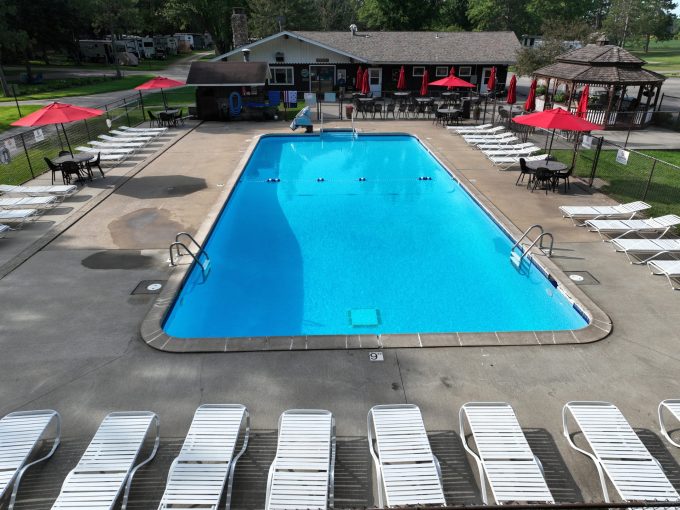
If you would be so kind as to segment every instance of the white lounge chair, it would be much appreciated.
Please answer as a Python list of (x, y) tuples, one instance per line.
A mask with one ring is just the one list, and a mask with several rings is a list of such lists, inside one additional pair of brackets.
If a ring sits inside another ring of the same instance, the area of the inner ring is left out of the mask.
[(482, 124), (484, 125), (472, 126), (447, 126), (447, 130), (448, 129), (457, 133), (473, 132), (477, 132), (492, 128), (494, 124)]
[(335, 422), (331, 412), (324, 410), (288, 410), (281, 414), (279, 421), (279, 431), (276, 456), (270, 468), (268, 477), (265, 510), (325, 509), (333, 507), (333, 498), (335, 450)]
[[(226, 484), (227, 486), (226, 509), (230, 509), (233, 476), (237, 461), (246, 450), (249, 436), (249, 415), (245, 406), (234, 404), (215, 405), (205, 404), (197, 409), (180, 452), (171, 465), (165, 491), (159, 505), (159, 510), (202, 508), (206, 510), (217, 510)], [(240, 436), (242, 436), (242, 449), (234, 456)]]
[[(124, 487), (122, 509), (125, 510), (133, 477), (136, 471), (151, 460), (155, 455), (160, 442), (158, 417), (155, 413), (146, 411), (137, 412), (113, 412), (104, 419), (87, 449), (76, 466), (67, 476), (52, 509), (87, 510), (100, 510), (112, 509)], [(154, 427), (155, 435), (153, 448), (149, 456), (141, 462), (137, 463), (137, 459), (147, 436)]]
[[(612, 243), (618, 251), (624, 252), (632, 264), (644, 264), (663, 254), (676, 254), (680, 253), (680, 239), (672, 239), (668, 238), (652, 239), (623, 238), (619, 239), (613, 239)], [(647, 258), (643, 257), (647, 254)]]
[(75, 149), (81, 152), (95, 153), (108, 154), (129, 154), (133, 153), (137, 149), (133, 148), (113, 147), (110, 148), (96, 147), (79, 146)]
[(78, 188), (76, 185), (63, 185), (41, 186), (22, 186), (8, 185), (0, 185), (0, 193), (7, 194), (18, 194), (32, 196), (52, 195), (63, 198), (70, 196), (77, 192)]
[(545, 153), (541, 155), (529, 156), (514, 155), (510, 156), (489, 156), (488, 158), (493, 164), (497, 166), (502, 170), (506, 169), (519, 164), (520, 162), (520, 158), (524, 158), (526, 162), (527, 161), (541, 161), (546, 160), (547, 156)]
[(640, 212), (650, 209), (651, 205), (641, 201), (637, 201), (624, 204), (619, 204), (612, 206), (560, 206), (559, 209), (565, 218), (570, 218), (576, 224), (582, 226), (586, 220), (603, 219), (633, 219)]
[(492, 142), (488, 143), (484, 143), (476, 145), (476, 149), (477, 148), (483, 151), (492, 150), (498, 150), (521, 149), (530, 148), (536, 146), (530, 142), (520, 143), (516, 143), (511, 141), (507, 143), (494, 143)]
[(147, 128), (132, 127), (124, 126), (120, 126), (119, 129), (127, 132), (131, 132), (136, 133), (134, 132), (142, 133), (144, 132), (159, 133), (161, 134), (169, 130), (167, 127)]
[[(616, 406), (607, 402), (568, 402), (563, 409), (563, 433), (571, 447), (590, 458), (594, 463), (598, 473), (605, 502), (610, 502), (606, 481), (607, 477), (623, 502), (658, 501), (680, 501), (680, 497), (667, 478), (657, 460), (652, 456)], [(592, 452), (579, 448), (574, 442), (568, 428), (569, 416), (573, 417)]]
[[(61, 419), (58, 412), (51, 410), (37, 410), (35, 411), (20, 411), (9, 414), (0, 420), (0, 500), (12, 486), (12, 490), (8, 508), (12, 510), (14, 506), (21, 479), (28, 468), (51, 457), (59, 445), (61, 430)], [(52, 438), (52, 447), (46, 454), (36, 459), (31, 459), (32, 455), (38, 452), (44, 441)]]
[[(554, 499), (545, 480), (541, 463), (533, 453), (519, 424), (514, 411), (509, 404), (500, 402), (473, 402), (464, 404), (459, 411), (459, 429), (464, 448), (475, 460), (478, 467), (483, 504), (488, 504), (485, 478), (488, 482), (496, 504), (504, 504), (513, 502), (532, 503), (554, 503)], [(477, 451), (473, 451), (468, 444), (465, 423), (468, 423)]]
[(675, 285), (674, 280), (680, 279), (680, 260), (652, 260), (647, 263), (653, 274), (658, 274), (666, 276), (671, 286), (674, 290), (680, 290), (680, 287)]
[(110, 142), (118, 143), (129, 142), (138, 142), (149, 143), (154, 137), (142, 136), (116, 136), (104, 135), (100, 135), (97, 137)]
[(27, 207), (32, 208), (50, 208), (56, 206), (60, 201), (59, 197), (55, 196), (40, 196), (18, 197), (4, 197), (0, 196), (0, 209), (25, 208)]
[(517, 148), (514, 146), (510, 146), (505, 149), (483, 150), (483, 153), (489, 157), (516, 156), (520, 156), (522, 157), (531, 155), (542, 150), (541, 148), (531, 144), (528, 146)]
[(108, 148), (136, 148), (145, 146), (146, 144), (142, 142), (107, 142), (93, 141), (89, 141), (88, 144), (95, 147)]
[(41, 211), (32, 207), (31, 209), (0, 209), (0, 222), (5, 223), (16, 224), (15, 228), (21, 228), (24, 223), (34, 221), (39, 217)]
[(661, 238), (675, 226), (680, 225), (680, 216), (670, 214), (664, 216), (646, 219), (618, 220), (586, 220), (585, 224), (589, 227), (589, 230), (598, 232), (604, 240), (612, 236), (622, 237), (630, 233), (647, 234), (658, 234)]
[(493, 134), (486, 134), (464, 135), (463, 138), (468, 144), (473, 145), (477, 145), (483, 143), (493, 143), (506, 141), (513, 142), (519, 139), (512, 133), (495, 133)]
[(115, 130), (110, 130), (109, 133), (121, 137), (128, 137), (132, 136), (136, 137), (155, 138), (163, 133), (159, 132), (153, 131), (138, 132), (134, 132)]
[(490, 128), (475, 130), (468, 135), (467, 133), (459, 133), (465, 138), (469, 136), (484, 136), (504, 134), (510, 134), (506, 130), (506, 128), (502, 126), (496, 126)]
[(375, 471), (378, 503), (379, 508), (412, 505), (428, 505), (445, 506), (439, 463), (431, 450), (420, 410), (417, 406), (408, 404), (374, 406), (368, 413), (368, 441)]
[(664, 411), (669, 412), (675, 420), (680, 421), (680, 400), (676, 399), (669, 399), (661, 402), (658, 407), (658, 414), (661, 434), (673, 445), (680, 448), (680, 444), (671, 438), (666, 425), (664, 415)]
[(13, 229), (7, 225), (1, 224), (0, 225), (0, 238), (4, 238), (6, 235), (8, 233)]

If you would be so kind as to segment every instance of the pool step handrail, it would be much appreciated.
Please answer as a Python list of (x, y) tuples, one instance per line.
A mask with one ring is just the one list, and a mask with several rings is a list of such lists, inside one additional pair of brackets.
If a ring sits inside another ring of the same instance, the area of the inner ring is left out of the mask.
[[(187, 232), (181, 232), (176, 235), (175, 241), (169, 246), (170, 264), (172, 266), (177, 266), (174, 253), (176, 252), (176, 257), (179, 258), (182, 254), (179, 248), (183, 248), (192, 257), (196, 264), (200, 266), (204, 277), (206, 276), (210, 263), (210, 259), (208, 254), (200, 244)], [(178, 240), (183, 236), (188, 237), (198, 248), (197, 253), (192, 252), (190, 248), (186, 244)], [(199, 259), (202, 254), (206, 258), (203, 262)], [(173, 252), (173, 248), (175, 248), (175, 252)]]
[[(512, 262), (519, 266), (524, 258), (528, 255), (533, 247), (538, 243), (538, 248), (550, 258), (552, 255), (554, 243), (554, 236), (549, 232), (545, 232), (541, 224), (534, 224), (525, 230), (523, 234), (512, 247), (510, 251), (510, 258)], [(529, 235), (533, 229), (538, 229), (541, 233), (525, 248), (521, 245), (521, 241), (525, 239), (529, 239)], [(515, 255), (515, 248), (522, 247), (522, 252), (520, 256)], [(548, 238), (550, 242), (547, 248), (547, 254), (543, 239)]]

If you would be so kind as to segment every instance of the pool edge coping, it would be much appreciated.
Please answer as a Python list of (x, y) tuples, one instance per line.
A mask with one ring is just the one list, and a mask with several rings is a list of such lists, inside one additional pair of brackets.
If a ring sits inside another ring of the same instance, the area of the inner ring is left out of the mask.
[[(233, 352), (309, 350), (368, 349), (442, 347), (487, 347), (573, 344), (592, 343), (606, 338), (614, 327), (608, 315), (574, 283), (566, 275), (560, 268), (536, 248), (532, 248), (532, 262), (548, 277), (554, 280), (568, 299), (573, 302), (589, 322), (586, 327), (576, 330), (543, 331), (419, 333), (411, 334), (357, 335), (326, 335), (271, 337), (237, 337), (181, 338), (170, 336), (163, 329), (164, 319), (190, 272), (192, 264), (184, 263), (174, 267), (166, 283), (144, 318), (140, 328), (141, 339), (149, 346), (161, 351), (177, 353), (200, 352)], [(416, 134), (400, 132), (382, 132), (377, 135), (404, 135), (414, 137), (444, 169), (511, 239), (519, 239), (522, 233), (507, 217), (452, 164), (445, 163), (432, 146)], [(198, 242), (203, 245), (234, 190), (237, 183), (260, 140), (268, 136), (308, 136), (304, 134), (261, 133), (254, 136), (195, 235)]]

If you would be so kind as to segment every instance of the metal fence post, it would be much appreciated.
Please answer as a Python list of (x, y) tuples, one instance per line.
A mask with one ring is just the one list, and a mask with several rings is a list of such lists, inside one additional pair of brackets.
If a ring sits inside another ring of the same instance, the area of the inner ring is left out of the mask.
[(15, 101), (16, 107), (18, 111), (19, 117), (21, 117), (23, 116), (21, 111), (19, 103), (17, 97), (16, 88), (14, 82), (12, 85), (12, 90)]
[(589, 187), (592, 187), (594, 179), (596, 175), (598, 163), (604, 139), (602, 136), (597, 138), (598, 141), (596, 147), (592, 165), (591, 170), (591, 174), (589, 180)]
[(129, 116), (127, 102), (125, 98), (123, 98), (123, 103), (127, 120), (127, 124), (129, 125), (131, 124)]
[(28, 163), (29, 168), (32, 178), (35, 178), (34, 172), (33, 170), (31, 161), (27, 147), (25, 142), (23, 133), (20, 133), (20, 137), (22, 144)]
[(142, 114), (142, 120), (144, 121), (146, 120), (145, 109), (143, 101), (143, 96), (141, 90), (137, 92), (139, 92), (140, 103)]
[(86, 130), (87, 138), (90, 139), (91, 139), (88, 123), (87, 125), (87, 119), (83, 119), (84, 125)]
[(642, 199), (643, 201), (646, 199), (647, 195), (652, 179), (656, 165), (657, 161), (658, 160), (654, 159), (653, 163), (645, 189), (643, 195)]

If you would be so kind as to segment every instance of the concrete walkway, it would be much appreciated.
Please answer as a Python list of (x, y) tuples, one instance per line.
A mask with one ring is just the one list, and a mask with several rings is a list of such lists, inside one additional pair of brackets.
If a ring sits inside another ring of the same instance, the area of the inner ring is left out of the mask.
[[(613, 318), (614, 332), (603, 341), (586, 345), (519, 347), (472, 347), (384, 350), (384, 362), (372, 362), (362, 350), (174, 355), (151, 350), (139, 340), (139, 327), (153, 296), (132, 293), (141, 281), (168, 279), (167, 247), (178, 230), (196, 232), (255, 134), (288, 131), (285, 123), (204, 123), (180, 139), (37, 253), (0, 280), (0, 350), (0, 415), (19, 409), (56, 408), (63, 414), (65, 441), (53, 459), (27, 477), (18, 508), (49, 509), (67, 469), (76, 462), (103, 417), (113, 410), (152, 409), (160, 415), (163, 440), (158, 459), (139, 472), (130, 508), (155, 508), (170, 464), (198, 404), (211, 402), (245, 403), (251, 412), (254, 439), (236, 473), (237, 492), (232, 508), (262, 508), (267, 469), (275, 447), (275, 430), (279, 413), (288, 408), (324, 408), (334, 411), (338, 428), (337, 509), (370, 505), (369, 464), (365, 441), (367, 410), (376, 403), (415, 403), (421, 407), (432, 443), (442, 462), (447, 500), (458, 504), (479, 502), (478, 485), (457, 437), (457, 409), (468, 400), (510, 401), (547, 470), (550, 486), (559, 501), (602, 501), (602, 496), (592, 463), (569, 448), (561, 434), (560, 408), (569, 400), (606, 400), (616, 403), (658, 458), (675, 485), (680, 490), (680, 454), (657, 434), (656, 405), (662, 399), (680, 397), (678, 386), (680, 293), (671, 291), (664, 278), (651, 276), (645, 267), (634, 266), (595, 235), (561, 218), (556, 207), (562, 204), (608, 203), (606, 198), (577, 183), (570, 195), (534, 193), (515, 185), (516, 171), (500, 172), (455, 136), (427, 121), (359, 122), (365, 131), (402, 131), (415, 133), (459, 176), (492, 200), (520, 230), (538, 221), (557, 237), (556, 263), (565, 270), (588, 271), (598, 282), (581, 288)], [(0, 242), (9, 251), (33, 226)], [(93, 194), (88, 185), (77, 197)]]

